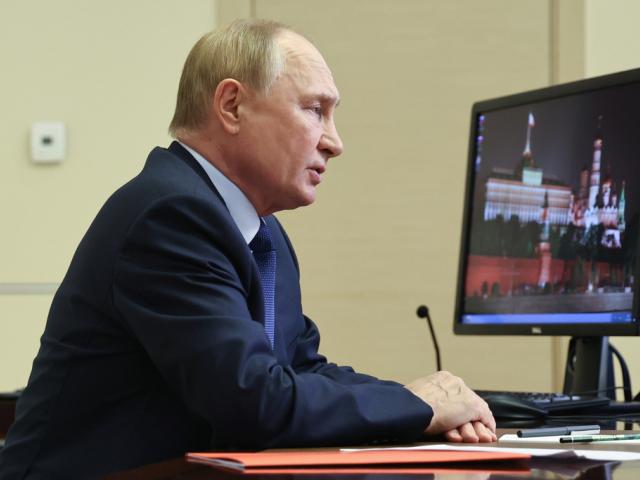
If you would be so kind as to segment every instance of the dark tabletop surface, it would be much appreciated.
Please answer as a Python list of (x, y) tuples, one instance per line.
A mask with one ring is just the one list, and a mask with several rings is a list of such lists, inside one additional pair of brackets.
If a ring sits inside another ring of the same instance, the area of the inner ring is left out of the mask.
[[(190, 463), (183, 458), (179, 458), (108, 476), (111, 480), (179, 480), (230, 479), (248, 478), (253, 480), (266, 479), (274, 480), (287, 479), (302, 479), (306, 480), (325, 479), (410, 479), (414, 480), (431, 479), (472, 480), (495, 479), (543, 479), (636, 480), (640, 479), (640, 461), (614, 462), (602, 462), (585, 460), (534, 458), (528, 461), (506, 462), (485, 462), (473, 464), (444, 464), (427, 467), (423, 473), (414, 473), (410, 474), (393, 472), (375, 473), (341, 473), (327, 474), (312, 472), (301, 474), (244, 474), (221, 470), (208, 466)], [(640, 453), (640, 444), (596, 444), (578, 444), (572, 448), (587, 450), (607, 450), (630, 451)], [(534, 443), (519, 443), (517, 447), (544, 448), (557, 448), (557, 445)], [(499, 434), (514, 433), (516, 429), (500, 429)], [(513, 444), (502, 444), (498, 446), (512, 446)], [(602, 433), (624, 433), (611, 431)]]

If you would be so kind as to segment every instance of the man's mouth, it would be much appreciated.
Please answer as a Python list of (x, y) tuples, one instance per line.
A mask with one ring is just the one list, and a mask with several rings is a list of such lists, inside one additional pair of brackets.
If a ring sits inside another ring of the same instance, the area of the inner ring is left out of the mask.
[(317, 170), (310, 169), (309, 171), (312, 184), (315, 185), (319, 184), (322, 180), (320, 175)]
[(324, 172), (326, 168), (323, 164), (318, 166), (313, 166), (308, 169), (309, 170), (312, 183), (316, 185), (322, 182), (321, 176)]

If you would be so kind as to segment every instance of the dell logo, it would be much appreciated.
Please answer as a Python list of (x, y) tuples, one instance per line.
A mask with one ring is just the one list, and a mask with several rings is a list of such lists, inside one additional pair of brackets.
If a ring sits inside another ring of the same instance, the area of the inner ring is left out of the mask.
[(532, 327), (532, 331), (531, 329), (532, 334), (542, 334), (542, 330), (541, 327)]

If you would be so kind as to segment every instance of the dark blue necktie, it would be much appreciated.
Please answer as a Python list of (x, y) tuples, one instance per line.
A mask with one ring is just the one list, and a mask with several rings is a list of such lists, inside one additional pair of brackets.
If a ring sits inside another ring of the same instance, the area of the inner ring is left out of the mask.
[(276, 252), (273, 246), (270, 228), (262, 218), (260, 221), (260, 227), (256, 235), (249, 244), (249, 248), (251, 249), (258, 267), (262, 286), (264, 301), (264, 328), (273, 350), (275, 338), (275, 292), (276, 270)]

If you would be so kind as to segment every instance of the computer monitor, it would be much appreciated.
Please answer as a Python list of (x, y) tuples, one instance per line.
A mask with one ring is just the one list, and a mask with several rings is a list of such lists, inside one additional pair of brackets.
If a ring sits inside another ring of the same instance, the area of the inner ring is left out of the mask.
[(608, 335), (639, 335), (638, 254), (638, 228), (640, 209), (640, 73), (638, 69), (479, 102), (472, 109), (465, 203), (454, 327), (455, 334), (522, 335), (572, 335), (564, 389), (566, 393), (600, 392), (615, 398), (609, 389), (613, 381)]

